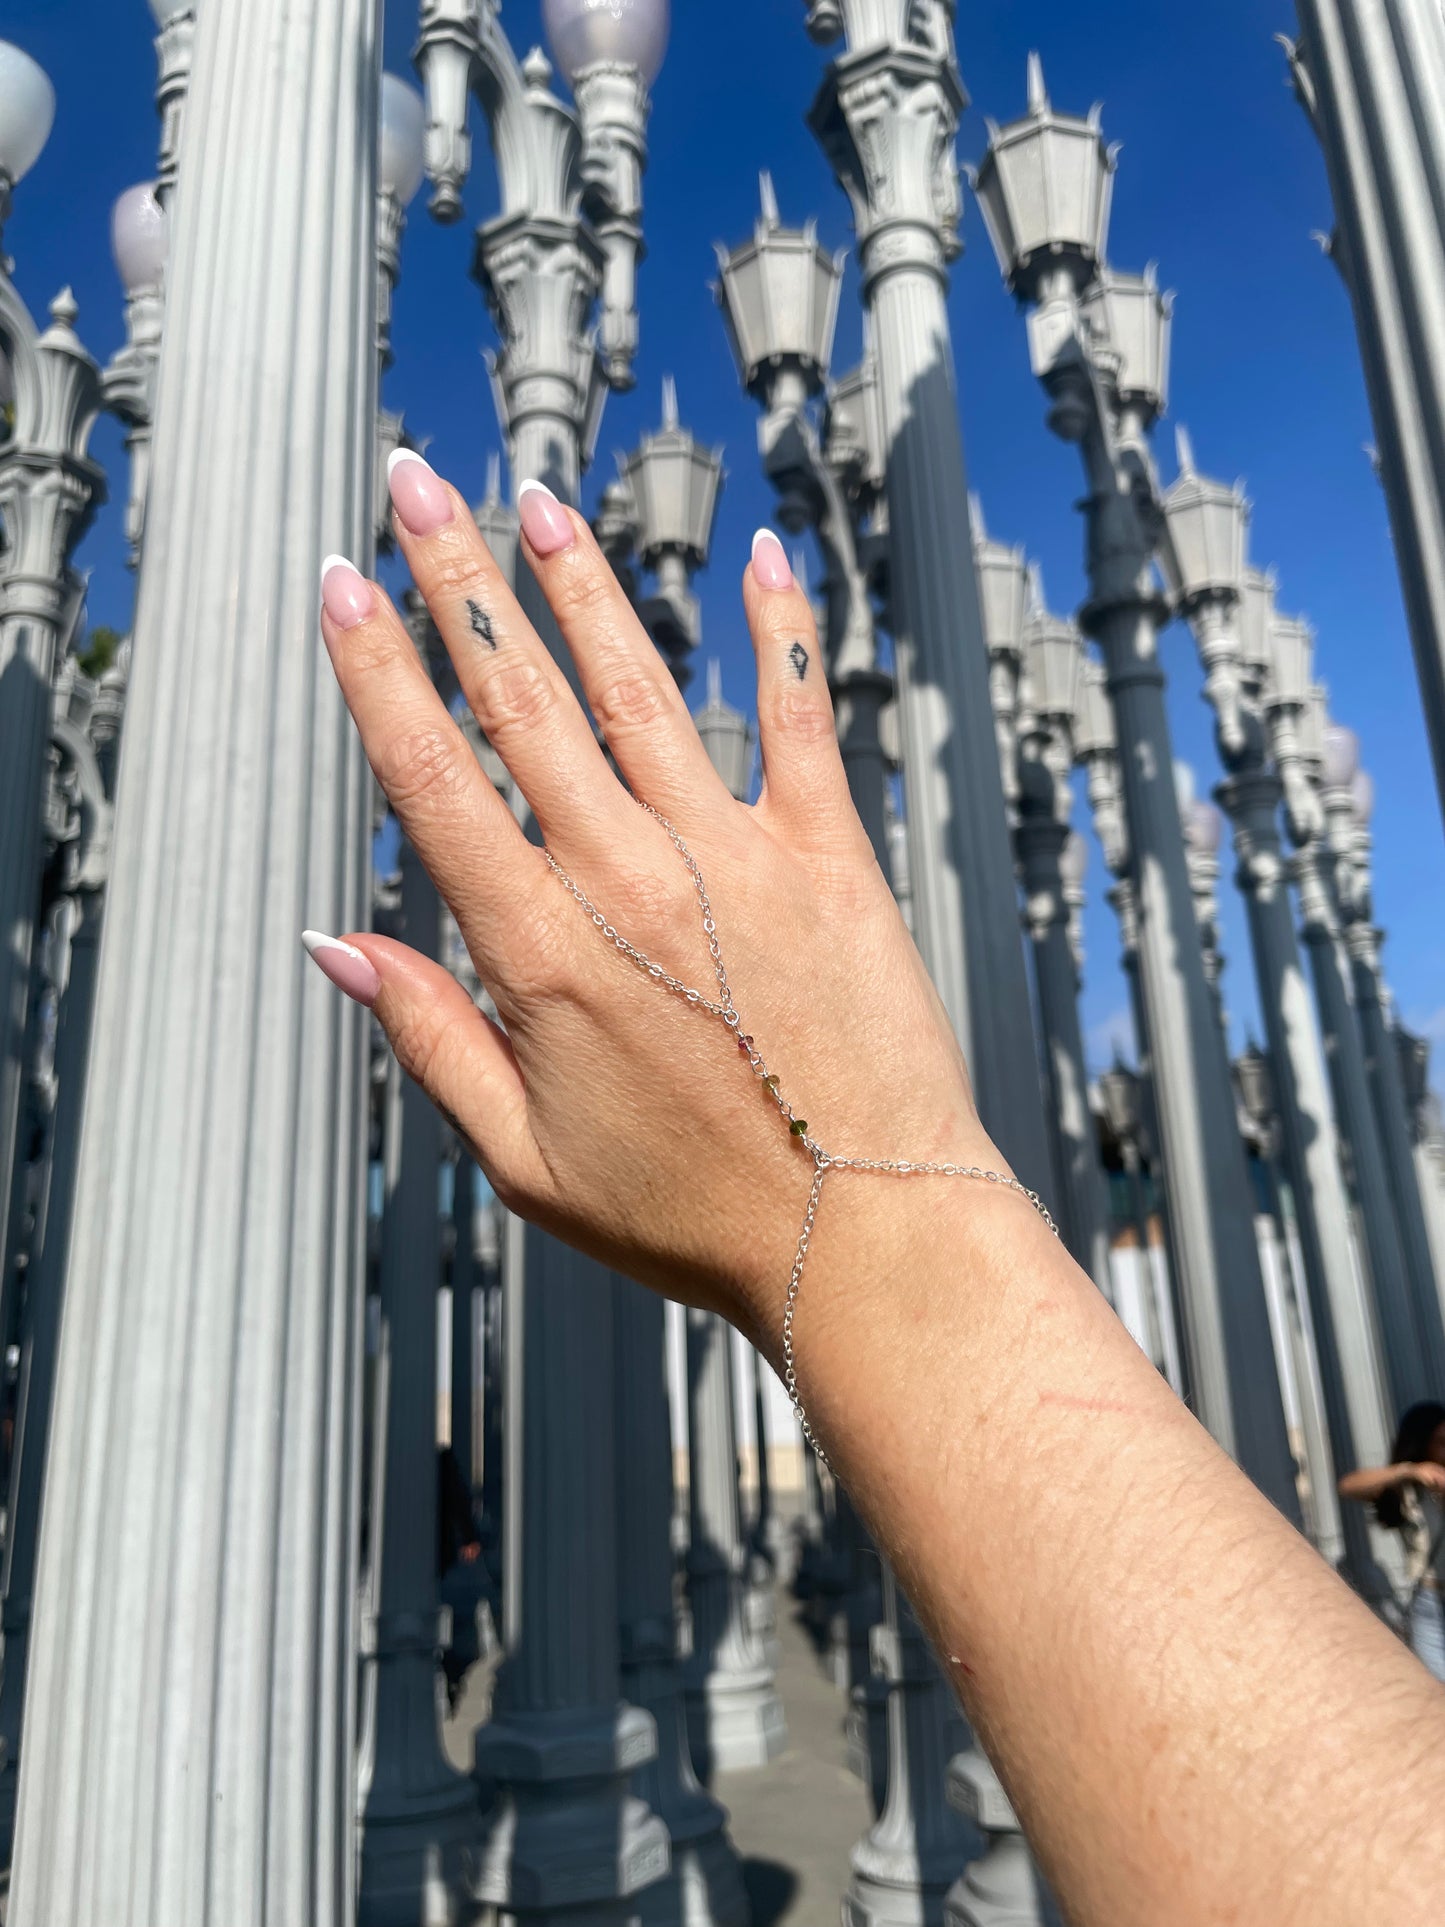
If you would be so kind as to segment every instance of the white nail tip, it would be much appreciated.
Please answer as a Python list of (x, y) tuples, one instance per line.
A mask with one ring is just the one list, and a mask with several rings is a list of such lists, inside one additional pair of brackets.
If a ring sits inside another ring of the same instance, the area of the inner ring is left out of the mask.
[(779, 539), (771, 529), (765, 526), (757, 530), (753, 538), (751, 554), (756, 559), (760, 546), (765, 542), (770, 541), (781, 547)]
[(529, 492), (535, 492), (554, 502), (558, 499), (555, 494), (546, 484), (530, 478), (521, 484), (518, 491), (518, 501)]
[(304, 930), (302, 934), (302, 942), (309, 956), (315, 957), (319, 951), (330, 949), (340, 951), (358, 961), (367, 961), (357, 948), (331, 936), (312, 930)]
[(320, 574), (323, 582), (333, 569), (340, 568), (355, 574), (361, 573), (349, 559), (339, 554), (330, 554), (324, 558), (321, 565)]
[(388, 458), (387, 470), (389, 479), (400, 463), (407, 461), (419, 462), (423, 467), (430, 467), (421, 454), (414, 450), (407, 448), (397, 448), (391, 452)]

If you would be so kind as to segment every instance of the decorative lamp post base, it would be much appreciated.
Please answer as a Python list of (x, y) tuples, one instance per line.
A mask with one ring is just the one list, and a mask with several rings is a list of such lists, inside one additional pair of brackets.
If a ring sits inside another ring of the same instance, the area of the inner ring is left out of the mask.
[(948, 1801), (973, 1819), (988, 1838), (986, 1852), (969, 1864), (946, 1898), (944, 1913), (945, 1927), (1048, 1927), (1053, 1914), (1008, 1798), (985, 1754), (976, 1748), (951, 1762), (948, 1779)]
[(687, 1704), (690, 1750), (704, 1780), (710, 1780), (713, 1774), (767, 1765), (785, 1749), (787, 1741), (786, 1720), (771, 1668), (761, 1658), (757, 1665), (737, 1670), (717, 1671), (689, 1685)]

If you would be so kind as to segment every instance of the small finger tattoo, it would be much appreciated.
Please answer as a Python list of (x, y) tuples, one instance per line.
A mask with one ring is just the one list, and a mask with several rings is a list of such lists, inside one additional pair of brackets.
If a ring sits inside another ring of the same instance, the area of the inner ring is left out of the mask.
[(491, 616), (476, 602), (469, 599), (466, 604), (473, 633), (486, 643), (489, 648), (495, 651), (498, 645), (495, 637)]
[(806, 650), (800, 641), (795, 640), (792, 644), (787, 658), (795, 670), (800, 681), (805, 679), (808, 669), (810, 660)]

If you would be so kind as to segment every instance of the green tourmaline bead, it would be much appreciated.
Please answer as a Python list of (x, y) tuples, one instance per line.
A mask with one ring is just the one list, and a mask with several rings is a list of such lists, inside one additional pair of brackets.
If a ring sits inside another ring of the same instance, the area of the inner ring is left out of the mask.
[(790, 1124), (791, 1134), (797, 1137), (803, 1137), (808, 1129), (807, 1121), (794, 1118)]
[(775, 1094), (779, 1091), (779, 1079), (777, 1075), (773, 1074), (769, 1074), (763, 1078), (764, 1087)]

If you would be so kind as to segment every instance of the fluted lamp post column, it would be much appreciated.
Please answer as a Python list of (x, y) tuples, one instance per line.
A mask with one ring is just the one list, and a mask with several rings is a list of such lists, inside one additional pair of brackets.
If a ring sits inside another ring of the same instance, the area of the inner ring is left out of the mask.
[(78, 311), (68, 289), (56, 298), (43, 333), (35, 324), (13, 283), (3, 249), (3, 229), (13, 190), (41, 155), (54, 117), (54, 94), (46, 74), (20, 49), (0, 40), (0, 381), (13, 401), (10, 417), (0, 417), (0, 725), (0, 1017), (0, 1302), (8, 1295), (19, 1225), (11, 1220), (18, 1184), (19, 1135), (25, 1077), (32, 966), (42, 862), (42, 818), (56, 657), (84, 590), (69, 569), (70, 558), (104, 495), (103, 473), (88, 455), (89, 434), (100, 404), (100, 372), (72, 329)]
[(1163, 532), (1148, 431), (1163, 409), (1167, 385), (1168, 307), (1151, 280), (1110, 273), (1103, 264), (1113, 164), (1097, 121), (1057, 115), (1048, 100), (1037, 58), (1030, 59), (1028, 116), (992, 133), (976, 189), (1007, 284), (1028, 304), (1031, 363), (1051, 401), (1050, 425), (1062, 438), (1079, 444), (1086, 474), (1090, 600), (1080, 621), (1101, 647), (1116, 720), (1137, 909), (1140, 974), (1168, 1200), (1171, 1260), (1187, 1333), (1189, 1396), (1201, 1420), (1288, 1518), (1299, 1520), (1294, 1470), (1273, 1363), (1265, 1298), (1225, 1045), (1213, 1008), (1193, 913), (1157, 641), (1168, 610), (1154, 580), (1153, 560)]
[[(515, 1918), (540, 1921), (586, 1909), (598, 1920), (635, 1915), (637, 1894), (669, 1869), (667, 1831), (634, 1794), (633, 1776), (658, 1747), (653, 1718), (620, 1696), (614, 1291), (609, 1273), (512, 1219), (504, 1233), (505, 1391), (503, 1641), (507, 1655), (496, 1681), (492, 1720), (475, 1737), (476, 1772), (497, 1790), (473, 1869), (473, 1896)], [(475, 267), (502, 342), (491, 369), (514, 485), (535, 478), (574, 504), (610, 383), (626, 383), (631, 315), (606, 312), (631, 294), (631, 268), (642, 245), (633, 220), (650, 83), (659, 69), (667, 38), (667, 0), (589, 7), (580, 0), (550, 0), (543, 11), (550, 42), (577, 100), (575, 115), (550, 88), (551, 66), (539, 49), (519, 63), (493, 0), (423, 0), (416, 61), (427, 99), (426, 161), (436, 218), (457, 220), (471, 159), (468, 113), (474, 96), (486, 117), (495, 152), (500, 211), (477, 230)], [(529, 570), (519, 567), (519, 593), (570, 679), (576, 674)], [(605, 278), (604, 323), (615, 318), (617, 350), (604, 365), (591, 327)], [(604, 241), (593, 220), (613, 191), (621, 222)], [(625, 97), (633, 139), (624, 150), (614, 120)]]
[[(1422, 1342), (1415, 1321), (1411, 1287), (1365, 1062), (1341, 933), (1333, 864), (1315, 783), (1323, 754), (1323, 694), (1312, 681), (1313, 637), (1306, 623), (1275, 614), (1269, 624), (1271, 668), (1263, 691), (1271, 754), (1283, 788), (1286, 824), (1295, 852), (1290, 868), (1299, 892), (1301, 932), (1309, 958), (1338, 1134), (1358, 1204), (1367, 1255), (1378, 1365), (1394, 1416), (1427, 1393)], [(1391, 1410), (1370, 1420), (1366, 1385), (1356, 1376), (1350, 1415), (1360, 1430), (1354, 1449), (1362, 1455), (1372, 1439), (1387, 1445), (1394, 1428)], [(1347, 1322), (1340, 1327), (1341, 1363), (1356, 1374), (1364, 1371), (1358, 1344), (1351, 1353)], [(1333, 1441), (1341, 1469), (1370, 1460), (1343, 1456), (1342, 1441)]]
[[(177, 198), (151, 492), (77, 1192), (45, 1490), (10, 1919), (24, 1927), (61, 1920), (213, 1927), (266, 1917), (342, 1927), (354, 1917), (356, 1452), (362, 1267), (365, 1027), (301, 954), (302, 925), (343, 932), (366, 921), (370, 815), (364, 758), (316, 634), (319, 563), (330, 550), (368, 562), (375, 375), (373, 194), (379, 9), (372, 0), (249, 0), (208, 10), (196, 44), (185, 192)], [(308, 184), (278, 199), (277, 176)]]
[(158, 171), (156, 191), (162, 206), (169, 203), (178, 177), (182, 134), (194, 60), (197, 16), (210, 5), (210, 0), (148, 0), (158, 31), (155, 42), (158, 70), (156, 104), (160, 127)]
[(969, 1064), (983, 1122), (1011, 1166), (1033, 1186), (1048, 1189), (1051, 1172), (1004, 799), (988, 697), (989, 672), (968, 532), (968, 494), (947, 304), (949, 262), (957, 256), (960, 202), (954, 138), (966, 97), (956, 63), (948, 7), (895, 0), (822, 0), (809, 8), (809, 29), (820, 42), (846, 37), (811, 112), (810, 121), (851, 203), (858, 237), (863, 295), (878, 372), (886, 460), (891, 559), (891, 609), (914, 933)]
[[(1272, 583), (1245, 565), (1248, 507), (1240, 490), (1200, 475), (1181, 430), (1179, 478), (1163, 499), (1172, 537), (1168, 551), (1175, 574), (1170, 586), (1196, 638), (1226, 777), (1217, 793), (1233, 827), (1238, 864), (1236, 879), (1245, 901), (1268, 1049), (1281, 1154), (1290, 1189), (1318, 1357), (1332, 1455), (1340, 1472), (1372, 1461), (1368, 1454), (1389, 1444), (1371, 1310), (1353, 1253), (1345, 1176), (1319, 1027), (1300, 956), (1278, 819), (1285, 789), (1272, 762), (1266, 700), (1272, 669), (1270, 639), (1275, 623)], [(1344, 1508), (1344, 1566), (1352, 1581), (1369, 1595), (1378, 1594), (1378, 1576), (1362, 1508)]]
[(1381, 954), (1384, 936), (1374, 921), (1369, 820), (1373, 810), (1374, 784), (1360, 765), (1360, 747), (1356, 733), (1333, 722), (1325, 725), (1320, 785), (1328, 835), (1335, 858), (1336, 887), (1366, 1063), (1409, 1282), (1415, 1323), (1430, 1384), (1445, 1385), (1445, 1331), (1431, 1245), (1414, 1162), (1390, 996), (1384, 981)]

